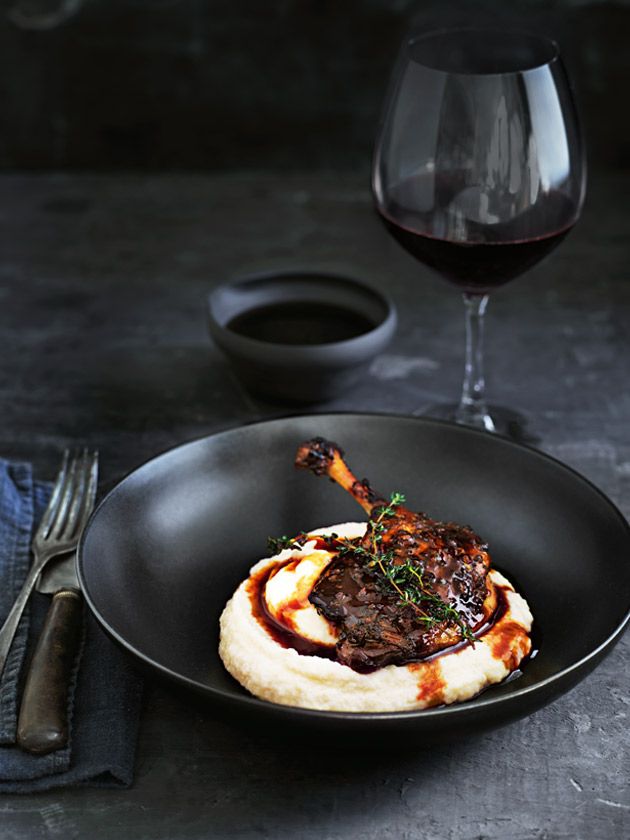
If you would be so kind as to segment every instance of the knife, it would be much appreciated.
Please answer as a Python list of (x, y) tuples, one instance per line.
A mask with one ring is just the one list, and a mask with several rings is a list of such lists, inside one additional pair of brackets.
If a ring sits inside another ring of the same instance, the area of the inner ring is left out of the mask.
[[(76, 552), (72, 551), (45, 567), (36, 584), (36, 591), (53, 596), (36, 648), (30, 663), (22, 697), (17, 730), (17, 745), (26, 751), (41, 755), (63, 748), (68, 742), (69, 729), (67, 711), (69, 686), (82, 638), (83, 601), (75, 565)], [(95, 452), (92, 463), (91, 495), (88, 501), (90, 509), (94, 506), (98, 467), (98, 456)]]

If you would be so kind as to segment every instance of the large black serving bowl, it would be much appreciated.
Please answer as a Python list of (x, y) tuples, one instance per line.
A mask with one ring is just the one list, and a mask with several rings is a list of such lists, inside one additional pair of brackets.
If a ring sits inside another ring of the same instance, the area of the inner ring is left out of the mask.
[[(219, 703), (240, 720), (253, 717), (266, 727), (279, 723), (285, 733), (299, 726), (352, 736), (401, 734), (420, 741), (478, 732), (520, 718), (549, 702), (588, 674), (619, 639), (630, 616), (630, 528), (619, 512), (595, 486), (550, 457), (496, 436), (437, 421), (383, 415), (329, 414), (286, 418), (245, 426), (180, 446), (152, 460), (124, 479), (100, 504), (83, 535), (78, 561), (81, 584), (89, 605), (100, 623), (124, 648), (157, 671)], [(438, 518), (468, 523), (489, 542), (494, 564), (513, 580), (532, 608), (539, 654), (526, 665), (522, 678), (492, 688), (469, 702), (417, 712), (365, 713), (322, 712), (273, 704), (253, 698), (226, 673), (217, 654), (218, 619), (224, 605), (253, 562), (265, 555), (267, 537), (364, 517), (361, 510), (340, 488), (292, 467), (297, 443), (317, 435), (335, 440), (345, 449), (350, 465), (382, 492), (404, 491), (409, 505)]]

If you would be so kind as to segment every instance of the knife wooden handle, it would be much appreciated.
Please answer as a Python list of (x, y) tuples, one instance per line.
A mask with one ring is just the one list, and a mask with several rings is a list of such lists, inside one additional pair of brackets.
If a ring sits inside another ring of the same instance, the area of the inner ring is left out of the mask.
[(53, 596), (29, 669), (23, 693), (18, 723), (17, 744), (26, 751), (42, 755), (66, 746), (69, 736), (67, 713), (68, 691), (74, 663), (81, 642), (82, 624), (82, 597), (76, 589), (63, 589)]

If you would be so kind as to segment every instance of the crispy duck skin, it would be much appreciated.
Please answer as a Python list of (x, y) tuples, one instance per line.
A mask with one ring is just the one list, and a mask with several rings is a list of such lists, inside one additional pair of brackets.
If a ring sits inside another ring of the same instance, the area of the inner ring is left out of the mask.
[[(309, 599), (324, 616), (337, 625), (340, 631), (337, 653), (338, 660), (358, 670), (370, 671), (388, 664), (402, 664), (430, 656), (463, 640), (462, 624), (454, 619), (444, 620), (429, 625), (418, 620), (418, 611), (411, 605), (402, 603), (396, 592), (382, 583), (360, 556), (347, 551), (333, 561), (318, 581)], [(384, 552), (392, 552), (394, 566), (411, 562), (421, 574), (427, 591), (458, 611), (461, 620), (473, 631), (487, 621), (496, 607), (496, 593), (486, 578), (491, 563), (486, 544), (468, 527), (434, 520), (425, 514), (412, 512), (402, 504), (380, 523), (386, 527), (380, 534), (380, 546)], [(367, 480), (358, 481), (348, 467), (337, 444), (318, 438), (299, 445), (295, 464), (320, 476), (326, 475), (350, 493), (370, 517), (361, 545), (369, 550), (372, 545), (374, 520), (389, 502), (373, 490)]]

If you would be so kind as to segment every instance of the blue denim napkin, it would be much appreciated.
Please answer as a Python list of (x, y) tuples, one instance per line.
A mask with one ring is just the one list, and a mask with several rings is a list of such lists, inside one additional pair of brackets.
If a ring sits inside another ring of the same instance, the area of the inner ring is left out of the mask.
[[(31, 755), (14, 746), (21, 689), (29, 651), (35, 644), (51, 599), (35, 593), (22, 619), (0, 682), (0, 792), (25, 793), (72, 785), (84, 785), (102, 787), (125, 787), (131, 785), (141, 706), (142, 682), (129, 660), (104, 634), (86, 610), (82, 647), (76, 661), (69, 699), (70, 738), (68, 747), (44, 756)], [(30, 546), (33, 534), (48, 502), (51, 486), (33, 480), (30, 464), (8, 463), (0, 458), (0, 626), (8, 613), (19, 591), (31, 561)]]

